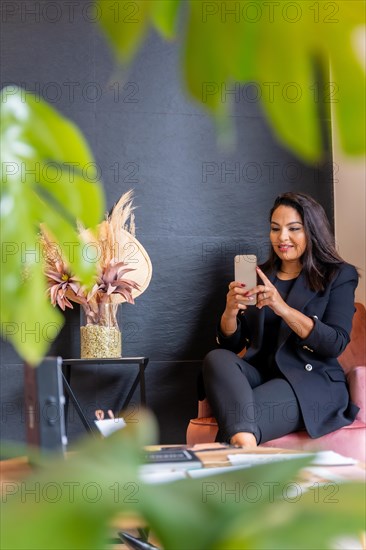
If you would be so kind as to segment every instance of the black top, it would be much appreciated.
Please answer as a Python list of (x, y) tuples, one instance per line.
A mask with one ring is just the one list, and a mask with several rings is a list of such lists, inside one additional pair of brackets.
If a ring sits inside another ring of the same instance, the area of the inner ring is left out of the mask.
[[(281, 317), (274, 313), (270, 307), (266, 307), (265, 310), (264, 329), (263, 336), (263, 345), (260, 355), (257, 359), (256, 364), (257, 368), (259, 369), (267, 375), (269, 379), (276, 377), (284, 377), (277, 366), (275, 359), (275, 355), (278, 348), (278, 341), (281, 319)], [(276, 277), (273, 283), (283, 300), (286, 302), (289, 293), (296, 279), (296, 278), (289, 280), (281, 280)]]

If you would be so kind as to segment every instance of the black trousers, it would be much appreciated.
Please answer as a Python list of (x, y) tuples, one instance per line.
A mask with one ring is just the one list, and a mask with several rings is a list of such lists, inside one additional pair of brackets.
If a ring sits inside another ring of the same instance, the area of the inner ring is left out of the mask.
[(219, 426), (219, 432), (216, 440), (229, 442), (231, 437), (238, 432), (248, 432), (254, 434), (258, 444), (277, 438), (292, 432), (304, 429), (304, 424), (297, 399), (290, 384), (282, 377), (268, 379), (256, 368), (230, 351), (222, 349), (218, 349), (210, 352), (204, 360), (202, 372), (205, 392)]

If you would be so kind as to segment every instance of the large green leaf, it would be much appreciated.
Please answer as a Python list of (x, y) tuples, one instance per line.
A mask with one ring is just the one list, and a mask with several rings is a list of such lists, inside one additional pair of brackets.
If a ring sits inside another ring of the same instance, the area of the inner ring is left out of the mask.
[(3, 88), (0, 98), (1, 118), (1, 227), (2, 253), (1, 302), (2, 337), (12, 342), (20, 355), (32, 364), (39, 362), (62, 326), (64, 318), (50, 304), (46, 294), (43, 253), (38, 240), (40, 224), (45, 222), (71, 268), (86, 284), (90, 284), (95, 273), (95, 265), (89, 261), (84, 252), (84, 245), (76, 231), (77, 220), (87, 227), (94, 227), (101, 219), (104, 209), (103, 192), (97, 180), (98, 170), (88, 146), (76, 126), (62, 117), (41, 99), (15, 86)]
[(275, 510), (277, 500), (280, 496), (284, 486), (309, 460), (302, 457), (298, 459), (258, 466), (195, 480), (186, 480), (157, 487), (147, 486), (144, 490), (144, 498), (141, 503), (144, 517), (162, 542), (164, 548), (183, 550), (190, 548), (197, 550), (220, 547), (225, 548), (224, 543), (230, 536), (232, 528), (240, 524), (244, 533), (248, 536), (263, 529), (263, 523)]
[(365, 528), (365, 487), (363, 483), (324, 483), (314, 482), (307, 491), (301, 490), (298, 484), (288, 484), (294, 488), (293, 494), (286, 490), (286, 499), (275, 503), (276, 509), (274, 513), (266, 516), (265, 529), (259, 529), (249, 537), (242, 525), (238, 524), (233, 530), (223, 546), (218, 546), (227, 550), (235, 550), (239, 548), (285, 550), (327, 550), (331, 548), (336, 548), (337, 541), (345, 537), (351, 538), (357, 542)]
[(333, 103), (336, 116), (335, 123), (338, 128), (341, 144), (344, 151), (349, 154), (353, 154), (362, 155), (366, 149), (365, 139), (366, 139), (365, 123), (366, 117), (365, 107), (366, 89), (366, 82), (365, 71), (360, 62), (355, 56), (350, 42), (341, 37), (330, 37), (330, 40), (335, 40), (334, 45), (333, 54), (331, 58), (331, 81), (327, 94), (328, 101)]
[(235, 132), (233, 121), (230, 116), (232, 109), (230, 74), (230, 69), (235, 51), (235, 42), (236, 28), (228, 24), (222, 28), (220, 21), (208, 18), (202, 22), (202, 2), (190, 2), (188, 25), (184, 56), (184, 74), (187, 87), (192, 96), (206, 109), (210, 110), (214, 116), (218, 132), (219, 141), (224, 145), (230, 147), (234, 140)]
[(105, 31), (116, 53), (118, 59), (122, 62), (128, 62), (136, 52), (144, 37), (147, 27), (149, 21), (148, 16), (150, 12), (152, 3), (150, 0), (135, 0), (132, 2), (129, 0), (98, 0), (96, 7), (99, 13), (98, 18), (102, 27)]
[[(290, 2), (283, 0), (276, 2), (241, 0), (234, 2), (230, 0), (191, 0), (181, 3), (187, 10), (179, 10), (178, 0), (158, 0), (154, 2), (134, 2), (141, 16), (136, 23), (127, 26), (120, 16), (118, 20), (106, 12), (101, 22), (104, 30), (114, 46), (118, 60), (130, 61), (151, 24), (166, 38), (171, 39), (178, 24), (178, 13), (187, 15), (187, 28), (184, 49), (183, 69), (187, 88), (194, 98), (214, 115), (220, 132), (233, 133), (233, 123), (230, 119), (233, 103), (248, 100), (240, 90), (239, 83), (255, 82), (258, 87), (257, 95), (269, 122), (279, 140), (307, 162), (317, 162), (324, 153), (320, 125), (320, 105), (334, 103), (341, 144), (347, 153), (357, 155), (366, 153), (364, 116), (365, 74), (354, 47), (354, 31), (365, 25), (364, 3), (356, 0), (343, 0), (311, 2)], [(322, 68), (321, 89), (317, 85), (314, 70), (320, 59)], [(125, 2), (113, 2), (121, 8)], [(103, 0), (99, 4), (109, 4)]]
[(319, 106), (313, 91), (315, 78), (313, 61), (307, 46), (306, 27), (302, 26), (298, 27), (282, 21), (274, 26), (270, 22), (263, 24), (256, 57), (256, 71), (263, 107), (277, 134), (281, 141), (308, 161), (314, 162), (318, 159), (322, 146), (320, 137)]
[[(1, 525), (1, 548), (36, 550), (75, 550), (79, 549), (100, 550), (107, 546), (109, 524), (114, 516), (120, 513), (138, 514), (142, 488), (137, 478), (137, 468), (141, 458), (141, 446), (156, 440), (156, 425), (150, 418), (135, 424), (131, 424), (121, 432), (117, 432), (106, 440), (86, 440), (66, 460), (60, 459), (50, 460), (47, 466), (21, 484), (11, 497), (12, 487), (5, 484), (0, 517)], [(18, 527), (22, 517), (22, 529)]]
[(152, 5), (152, 19), (153, 23), (157, 29), (165, 38), (170, 39), (174, 39), (176, 32), (176, 24), (179, 6), (180, 6), (180, 0), (173, 0), (168, 2), (165, 0), (155, 0), (151, 3)]
[(3, 488), (1, 519), (1, 547), (8, 550), (101, 549), (107, 547), (108, 526), (117, 515), (141, 517), (141, 526), (149, 525), (165, 549), (186, 550), (228, 549), (317, 548), (329, 547), (329, 540), (341, 534), (356, 534), (363, 527), (362, 483), (340, 485), (336, 496), (337, 502), (332, 502), (332, 494), (320, 485), (317, 493), (312, 490), (307, 493), (294, 481), (300, 468), (309, 462), (309, 458), (297, 458), (198, 479), (189, 479), (173, 483), (148, 485), (139, 479), (137, 467), (141, 459), (141, 446), (152, 442), (156, 437), (156, 427), (151, 418), (141, 414), (138, 422), (102, 441), (85, 441), (66, 461), (52, 460), (20, 485), (6, 484)]

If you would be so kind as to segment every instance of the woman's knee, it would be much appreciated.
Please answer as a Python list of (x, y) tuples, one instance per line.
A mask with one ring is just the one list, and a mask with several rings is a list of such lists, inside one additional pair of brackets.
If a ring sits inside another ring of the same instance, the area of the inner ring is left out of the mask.
[(204, 377), (211, 374), (218, 369), (223, 369), (230, 363), (237, 360), (237, 355), (229, 350), (223, 349), (216, 349), (211, 351), (206, 355), (203, 363), (202, 372)]

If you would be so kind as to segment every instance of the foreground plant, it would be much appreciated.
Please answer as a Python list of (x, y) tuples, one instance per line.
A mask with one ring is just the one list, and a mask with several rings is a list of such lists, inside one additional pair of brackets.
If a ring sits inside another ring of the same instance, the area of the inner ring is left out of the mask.
[[(360, 44), (364, 42), (365, 9), (363, 1), (345, 0), (310, 2), (232, 0), (136, 0), (132, 3), (128, 0), (98, 0), (97, 7), (99, 21), (114, 50), (118, 63), (129, 63), (148, 34), (149, 27), (153, 27), (166, 39), (182, 38), (183, 46), (182, 65), (186, 87), (193, 98), (214, 116), (222, 140), (232, 140), (234, 131), (232, 115), (235, 104), (259, 103), (278, 139), (307, 162), (319, 161), (325, 153), (320, 117), (329, 117), (329, 108), (333, 106), (341, 144), (346, 154), (365, 155), (365, 73), (362, 59), (355, 44), (358, 36)], [(244, 90), (239, 84), (251, 84), (252, 90)]]
[[(101, 186), (97, 182), (96, 165), (87, 143), (75, 125), (61, 116), (41, 99), (15, 86), (4, 87), (0, 94), (1, 129), (0, 133), (1, 161), (1, 204), (0, 215), (2, 248), (0, 292), (1, 336), (12, 343), (21, 357), (34, 365), (39, 362), (51, 344), (51, 328), (54, 339), (63, 326), (63, 316), (49, 303), (46, 294), (45, 262), (38, 239), (40, 224), (44, 223), (57, 243), (72, 273), (76, 273), (85, 286), (91, 283), (95, 274), (95, 266), (83, 256), (83, 245), (77, 227), (78, 221), (93, 230), (102, 217), (104, 209), (104, 199)], [(61, 308), (63, 288), (61, 281), (57, 293)], [(85, 173), (84, 166), (88, 166), (88, 179)], [(30, 331), (35, 335), (31, 338), (27, 337)], [(70, 165), (75, 169), (70, 172)]]
[(275, 549), (294, 549), (319, 550), (332, 548), (337, 537), (348, 535), (357, 537), (364, 527), (363, 501), (365, 488), (363, 483), (315, 484), (307, 491), (296, 480), (298, 472), (309, 462), (309, 458), (291, 459), (200, 479), (188, 479), (173, 483), (150, 485), (141, 481), (137, 470), (142, 457), (141, 447), (156, 441), (156, 425), (149, 416), (141, 415), (139, 422), (117, 432), (105, 440), (86, 440), (68, 460), (52, 459), (36, 473), (18, 485), (12, 482), (4, 483), (1, 516), (1, 547), (10, 550), (107, 549), (112, 524), (117, 526), (124, 517), (125, 526), (129, 518), (139, 518), (140, 527), (148, 525), (165, 550)]

